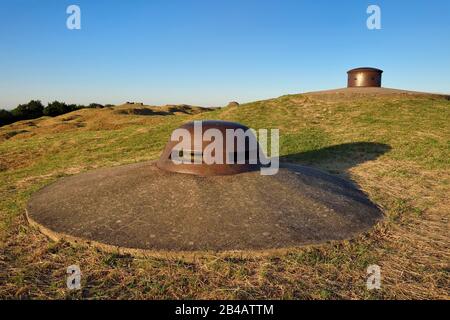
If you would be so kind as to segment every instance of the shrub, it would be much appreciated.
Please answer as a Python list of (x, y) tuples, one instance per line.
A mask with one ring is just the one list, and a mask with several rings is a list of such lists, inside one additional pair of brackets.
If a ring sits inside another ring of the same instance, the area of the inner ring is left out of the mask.
[(11, 123), (14, 122), (14, 118), (11, 112), (3, 109), (0, 109), (0, 126), (6, 125)]
[(47, 116), (56, 116), (64, 114), (70, 112), (74, 110), (74, 105), (67, 105), (66, 103), (57, 101), (54, 101), (50, 103), (44, 108), (43, 114)]
[(81, 108), (85, 106), (83, 106), (79, 107), (81, 106), (74, 104), (69, 104), (68, 107), (70, 111), (69, 112), (81, 109)]
[[(103, 104), (96, 103), (92, 103), (88, 105), (67, 104), (63, 102), (55, 101), (48, 103), (45, 109), (40, 100), (32, 100), (26, 104), (21, 104), (11, 111), (0, 109), (0, 126), (12, 123), (16, 121), (23, 120), (33, 119), (38, 118), (44, 115), (53, 117), (77, 110), (85, 108), (104, 108)], [(107, 105), (108, 107), (114, 105)]]
[(30, 102), (26, 104), (22, 104), (18, 105), (15, 109), (12, 110), (12, 115), (14, 116), (15, 120), (15, 121), (22, 120), (32, 119), (42, 117), (44, 108), (40, 100), (31, 100)]
[(102, 108), (105, 107), (101, 104), (97, 103), (92, 103), (90, 104), (89, 104), (88, 108)]

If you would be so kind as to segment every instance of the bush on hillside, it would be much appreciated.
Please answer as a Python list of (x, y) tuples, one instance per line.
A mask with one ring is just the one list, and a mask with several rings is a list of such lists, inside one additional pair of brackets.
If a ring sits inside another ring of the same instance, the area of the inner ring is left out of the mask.
[(12, 110), (12, 115), (14, 116), (15, 120), (15, 121), (33, 119), (41, 117), (43, 113), (44, 108), (40, 100), (31, 100), (30, 102), (26, 104), (22, 104), (18, 105), (15, 109)]
[(56, 116), (64, 114), (75, 110), (76, 105), (67, 105), (66, 103), (57, 101), (54, 101), (50, 103), (44, 108), (43, 114), (47, 116)]
[(105, 107), (101, 104), (97, 103), (92, 103), (90, 104), (89, 104), (88, 108), (102, 108)]
[(69, 104), (68, 107), (69, 111), (70, 109), (69, 113), (70, 112), (81, 109), (82, 108), (84, 108), (84, 106), (80, 106), (75, 104)]
[(0, 126), (6, 125), (11, 123), (14, 122), (14, 118), (11, 112), (7, 110), (1, 109), (0, 110)]
[[(0, 109), (0, 126), (12, 123), (16, 121), (33, 119), (38, 118), (44, 115), (53, 117), (68, 113), (77, 110), (85, 108), (104, 108), (105, 106), (101, 104), (97, 103), (92, 103), (88, 105), (67, 104), (63, 102), (55, 101), (48, 103), (45, 109), (40, 100), (32, 100), (25, 104), (21, 104), (11, 111)], [(109, 107), (114, 105), (105, 105)]]

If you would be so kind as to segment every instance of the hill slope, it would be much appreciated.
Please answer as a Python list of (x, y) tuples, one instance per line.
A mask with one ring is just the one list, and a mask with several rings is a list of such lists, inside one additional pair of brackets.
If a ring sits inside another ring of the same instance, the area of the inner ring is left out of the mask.
[[(273, 99), (213, 110), (195, 109), (170, 110), (171, 106), (158, 110), (144, 106), (125, 105), (109, 109), (81, 110), (55, 118), (43, 118), (18, 123), (0, 128), (0, 298), (22, 297), (169, 298), (448, 298), (449, 237), (448, 228), (450, 183), (450, 101), (444, 96), (392, 92), (388, 94), (353, 93), (338, 94), (322, 93), (288, 95)], [(129, 163), (157, 158), (173, 129), (183, 123), (195, 119), (217, 119), (237, 121), (254, 128), (280, 128), (281, 153), (285, 160), (311, 165), (355, 181), (385, 212), (387, 218), (371, 232), (352, 240), (250, 258), (229, 257), (218, 254), (200, 254), (195, 261), (162, 257), (136, 258), (107, 253), (65, 243), (53, 243), (25, 223), (23, 213), (26, 202), (32, 192), (62, 176), (100, 167)], [(65, 290), (66, 267), (78, 263), (83, 271), (82, 291), (74, 292)], [(366, 267), (371, 264), (380, 264), (382, 272), (382, 290), (366, 291)]]

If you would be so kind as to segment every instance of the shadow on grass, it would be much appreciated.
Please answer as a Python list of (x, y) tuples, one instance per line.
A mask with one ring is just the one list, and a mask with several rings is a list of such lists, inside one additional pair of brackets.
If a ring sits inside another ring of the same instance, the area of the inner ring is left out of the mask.
[(317, 150), (313, 150), (281, 156), (279, 161), (292, 162), (321, 167), (331, 173), (335, 173), (340, 174), (344, 173), (349, 169), (362, 163), (373, 160), (388, 152), (392, 149), (389, 145), (381, 143), (367, 142), (355, 142), (351, 143), (346, 143), (323, 148)]

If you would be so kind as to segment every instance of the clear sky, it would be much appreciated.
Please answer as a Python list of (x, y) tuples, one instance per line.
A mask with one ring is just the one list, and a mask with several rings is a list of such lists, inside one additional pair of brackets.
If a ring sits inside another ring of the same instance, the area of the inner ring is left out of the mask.
[[(319, 0), (132, 0), (128, 1), (100, 0), (0, 0), (0, 108), (12, 108), (31, 99), (39, 99), (46, 103), (55, 99), (69, 103), (121, 103), (127, 101), (136, 101), (153, 104), (183, 103), (207, 106), (221, 106), (232, 100), (243, 102), (275, 97), (285, 94), (342, 87), (346, 86), (346, 70), (360, 66), (373, 66), (385, 70), (383, 85), (389, 87), (435, 92), (450, 93), (450, 0), (331, 1)], [(382, 30), (369, 30), (366, 26), (367, 8), (371, 3), (381, 7)], [(73, 3), (81, 7), (81, 30), (69, 30), (66, 26), (66, 8)]]

